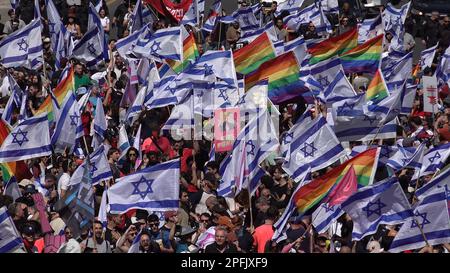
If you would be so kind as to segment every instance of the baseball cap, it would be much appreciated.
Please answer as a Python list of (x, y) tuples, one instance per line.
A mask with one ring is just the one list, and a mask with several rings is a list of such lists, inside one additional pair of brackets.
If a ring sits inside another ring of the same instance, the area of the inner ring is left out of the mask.
[(28, 224), (26, 225), (25, 225), (22, 231), (25, 235), (31, 236), (36, 234), (36, 231), (33, 225), (29, 224)]
[(34, 184), (30, 184), (26, 186), (24, 192), (26, 194), (31, 193), (29, 194), (33, 194), (37, 192), (37, 191)]

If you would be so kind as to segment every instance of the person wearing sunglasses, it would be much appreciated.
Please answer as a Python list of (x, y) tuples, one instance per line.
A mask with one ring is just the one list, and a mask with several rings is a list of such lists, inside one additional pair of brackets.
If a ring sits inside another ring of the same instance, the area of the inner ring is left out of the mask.
[(137, 149), (133, 147), (130, 147), (127, 152), (126, 154), (126, 158), (121, 169), (122, 173), (126, 175), (130, 174), (135, 172), (137, 166), (136, 165), (137, 160), (139, 157), (139, 153)]

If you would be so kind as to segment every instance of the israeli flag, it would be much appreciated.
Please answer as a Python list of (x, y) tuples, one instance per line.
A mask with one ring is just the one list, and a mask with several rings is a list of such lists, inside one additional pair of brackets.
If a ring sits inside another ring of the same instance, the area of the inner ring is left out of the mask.
[(189, 25), (193, 27), (197, 25), (198, 25), (197, 18), (197, 14), (196, 9), (197, 3), (194, 1), (193, 1), (186, 13), (184, 15), (181, 21), (180, 20), (180, 25)]
[(107, 226), (107, 190), (106, 188), (103, 192), (100, 204), (98, 215), (97, 217), (100, 222), (102, 222), (104, 228), (108, 227)]
[(305, 60), (307, 55), (308, 55), (307, 50), (306, 44), (304, 39), (303, 36), (301, 36), (297, 38), (284, 44), (284, 52), (286, 52), (293, 51), (296, 57), (298, 64), (302, 67), (306, 66)]
[(12, 252), (24, 246), (22, 238), (15, 226), (15, 225), (12, 219), (8, 214), (6, 207), (1, 207), (0, 210), (0, 253), (7, 253)]
[(41, 20), (35, 20), (37, 19), (31, 21), (28, 25), (8, 35), (0, 41), (0, 56), (2, 61), (2, 65), (7, 68), (23, 66), (30, 69), (37, 69), (42, 63), (43, 50), (41, 34), (42, 28)]
[[(106, 157), (106, 153), (105, 149), (102, 144), (99, 148), (89, 155), (90, 159), (90, 168), (92, 180), (92, 184), (95, 185), (102, 181), (107, 180), (113, 177), (109, 163)], [(70, 179), (69, 184), (71, 186), (76, 185), (80, 183), (83, 177), (83, 173), (87, 163), (85, 161), (77, 168)]]
[(2, 114), (2, 119), (9, 123), (11, 126), (12, 118), (12, 117), (14, 109), (20, 109), (21, 106), (24, 93), (18, 85), (12, 76), (8, 73), (7, 76), (9, 81), (9, 85), (11, 90), (11, 93), (4, 110)]
[(165, 59), (169, 59), (178, 61), (182, 61), (182, 54), (183, 42), (181, 38), (181, 30), (179, 26), (177, 27), (172, 27), (158, 30), (152, 34), (149, 32), (144, 36), (139, 38), (133, 50), (134, 53), (147, 58), (151, 58), (161, 62)]
[(260, 23), (256, 18), (253, 12), (253, 11), (252, 7), (248, 6), (250, 7), (244, 7), (239, 9), (233, 13), (233, 16), (234, 20), (238, 22), (240, 26), (241, 31), (244, 32), (251, 30), (259, 29)]
[(233, 55), (231, 50), (222, 51), (216, 50), (209, 50), (200, 57), (195, 64), (195, 66), (204, 68), (205, 72), (205, 76), (213, 74), (217, 77), (221, 79), (231, 85), (237, 87), (236, 73), (234, 64)]
[[(390, 158), (399, 150), (398, 146), (394, 146), (382, 145), (380, 147), (380, 152), (378, 162), (378, 167), (384, 167), (387, 163)], [(369, 149), (369, 145), (359, 145), (353, 147), (350, 154), (349, 155), (351, 159), (360, 153), (368, 149)], [(370, 148), (377, 147), (372, 145)]]
[(411, 113), (413, 104), (415, 99), (417, 89), (417, 85), (411, 85), (407, 83), (406, 86), (406, 88), (404, 96), (402, 100), (402, 105), (400, 114), (404, 115), (408, 115)]
[(345, 75), (343, 71), (339, 71), (328, 87), (323, 91), (323, 96), (319, 96), (324, 100), (328, 106), (343, 99), (356, 96), (357, 94)]
[(240, 108), (240, 112), (243, 117), (246, 114), (256, 114), (260, 109), (264, 109), (268, 107), (268, 80), (263, 80), (258, 82), (253, 86), (246, 92), (241, 95), (235, 106)]
[(201, 114), (205, 117), (211, 117), (216, 109), (223, 108), (231, 107), (235, 106), (239, 99), (239, 93), (237, 88), (233, 87), (222, 81), (223, 82), (216, 82), (210, 86), (213, 88), (203, 89), (201, 93), (202, 98), (201, 103)]
[(97, 98), (97, 102), (96, 106), (92, 132), (94, 137), (93, 136), (92, 147), (95, 149), (102, 144), (105, 138), (104, 137), (104, 133), (106, 132), (107, 126), (107, 121), (105, 115), (101, 98)]
[(268, 23), (263, 27), (255, 30), (250, 30), (243, 33), (239, 39), (239, 42), (245, 42), (250, 43), (265, 32), (267, 33), (268, 37), (272, 40), (277, 40), (277, 34), (272, 21)]
[(338, 0), (320, 0), (320, 3), (324, 11), (324, 12), (331, 13), (339, 13), (339, 5)]
[(13, 200), (14, 202), (17, 198), (22, 197), (22, 194), (19, 187), (15, 176), (11, 176), (4, 186), (4, 188), (3, 195), (7, 195), (13, 198)]
[(332, 164), (345, 155), (344, 149), (323, 116), (319, 115), (319, 117), (313, 119), (310, 111), (307, 111), (288, 132), (292, 135), (292, 141), (289, 145), (289, 148), (282, 168), (296, 181), (305, 176), (309, 169), (312, 172), (326, 167)]
[(124, 58), (128, 58), (128, 56), (133, 50), (140, 37), (144, 37), (146, 35), (151, 33), (151, 27), (148, 23), (140, 29), (132, 33), (128, 36), (118, 40), (116, 43), (116, 49), (120, 56)]
[(383, 125), (393, 120), (401, 113), (402, 107), (402, 101), (406, 94), (407, 89), (406, 86), (406, 80), (402, 86), (400, 91), (392, 94), (380, 101), (376, 104), (368, 105), (368, 115), (373, 117), (377, 119), (379, 125)]
[(279, 4), (276, 13), (278, 17), (283, 11), (287, 11), (291, 14), (298, 12), (303, 4), (304, 0), (289, 0)]
[(132, 244), (129, 249), (128, 252), (129, 253), (139, 253), (140, 241), (142, 233), (142, 229), (136, 236), (133, 240)]
[(48, 21), (49, 31), (52, 47), (52, 49), (55, 54), (59, 64), (61, 58), (70, 55), (69, 52), (66, 52), (66, 44), (68, 44), (70, 39), (71, 39), (70, 34), (66, 29), (63, 22), (53, 1), (54, 0), (46, 0), (46, 6)]
[(398, 147), (398, 151), (387, 161), (386, 165), (390, 167), (395, 171), (397, 171), (404, 168), (409, 167), (416, 169), (420, 169), (421, 168), (425, 145), (423, 142), (419, 147), (415, 148), (416, 147)]
[(56, 125), (55, 130), (51, 139), (51, 142), (54, 147), (55, 151), (59, 151), (63, 152), (67, 148), (69, 148), (69, 152), (73, 151), (73, 150), (77, 143), (78, 139), (82, 137), (84, 132), (81, 120), (81, 117), (78, 106), (75, 96), (72, 92), (68, 92), (64, 100), (56, 118)]
[(18, 124), (5, 139), (0, 148), (0, 163), (22, 160), (51, 155), (52, 149), (50, 142), (49, 130), (47, 116), (46, 112), (25, 120)]
[(362, 44), (371, 39), (383, 33), (382, 20), (381, 15), (376, 16), (378, 17), (372, 18), (368, 18), (364, 19), (362, 23), (358, 25), (358, 44)]
[(321, 84), (323, 88), (327, 88), (331, 83), (336, 76), (340, 71), (344, 71), (339, 57), (336, 56), (329, 59), (310, 66), (310, 74), (315, 80)]
[(412, 179), (413, 180), (417, 179), (420, 172), (420, 176), (428, 175), (434, 173), (443, 167), (448, 158), (450, 154), (450, 143), (446, 143), (448, 144), (443, 144), (435, 147), (431, 149), (424, 155), (423, 159), (423, 163), (422, 167), (418, 173), (417, 170)]
[(180, 165), (180, 160), (176, 159), (155, 165), (144, 169), (119, 179), (115, 182), (118, 182), (108, 189), (108, 196), (110, 208), (110, 213), (115, 213), (119, 214), (124, 213), (131, 209), (140, 209), (152, 211), (158, 211), (177, 210), (179, 207), (179, 187)]
[(103, 42), (101, 39), (100, 32), (98, 26), (89, 30), (85, 34), (79, 41), (75, 43), (73, 51), (73, 55), (77, 58), (86, 63), (87, 67), (94, 67), (100, 63), (103, 59)]
[(383, 68), (382, 66), (382, 72), (384, 76), (386, 83), (390, 93), (394, 93), (398, 88), (402, 86), (404, 82), (412, 77), (412, 69), (413, 55), (411, 51), (410, 53), (401, 58), (396, 60), (395, 59), (390, 61), (387, 67)]
[(422, 51), (420, 55), (420, 65), (423, 71), (426, 67), (430, 67), (431, 68), (435, 55), (438, 44), (436, 44), (436, 45), (427, 49)]
[(404, 193), (396, 177), (392, 177), (372, 185), (361, 188), (344, 202), (341, 205), (342, 210), (349, 214), (353, 222), (352, 240), (359, 241), (363, 238), (368, 235), (374, 234), (380, 224), (394, 225), (402, 223), (407, 219), (413, 215), (409, 202)]
[(190, 136), (191, 132), (190, 128), (194, 128), (194, 111), (195, 105), (194, 101), (196, 97), (191, 94), (173, 108), (171, 113), (164, 125), (161, 129), (162, 132), (169, 132), (173, 136), (175, 135)]
[(399, 9), (395, 8), (391, 3), (388, 3), (382, 14), (382, 18), (384, 21), (384, 30), (387, 31), (391, 30), (395, 36), (399, 37), (402, 33), (404, 30), (404, 25), (411, 3), (411, 1), (410, 1)]
[(137, 0), (135, 7), (131, 16), (131, 20), (130, 33), (132, 33), (139, 30), (140, 29), (145, 25), (143, 13), (143, 9), (142, 2), (141, 0)]
[(208, 17), (202, 28), (202, 32), (203, 31), (210, 33), (213, 31), (216, 23), (217, 18), (221, 16), (222, 8), (221, 2), (220, 0), (216, 0), (213, 4), (210, 9), (210, 13)]
[(402, 226), (396, 235), (390, 246), (389, 252), (396, 253), (407, 250), (419, 249), (426, 246), (424, 236), (427, 240), (428, 244), (432, 246), (446, 243), (450, 243), (450, 227), (449, 214), (447, 208), (447, 199), (445, 190), (441, 188), (433, 190), (429, 194), (422, 196), (420, 201), (414, 209), (414, 217), (407, 220)]
[(342, 210), (340, 205), (331, 206), (327, 203), (323, 203), (313, 212), (312, 217), (313, 220), (312, 225), (313, 225), (315, 229), (319, 234), (327, 231), (330, 225), (335, 222), (338, 218), (344, 214), (344, 211)]
[[(435, 177), (430, 181), (421, 187), (416, 191), (416, 196), (420, 198), (431, 191), (436, 188), (443, 188), (446, 190), (447, 198), (450, 201), (450, 168), (445, 169), (445, 170)], [(450, 207), (450, 203), (449, 204), (449, 209)]]
[(218, 192), (219, 196), (232, 196), (232, 187), (236, 188), (234, 194), (236, 195), (243, 189), (248, 189), (251, 194), (256, 190), (260, 182), (260, 178), (266, 173), (260, 168), (260, 164), (269, 156), (269, 154), (277, 149), (279, 144), (275, 128), (267, 110), (262, 107), (257, 113), (240, 132), (234, 143), (231, 156), (232, 160), (227, 165), (222, 178), (222, 182), (219, 187)]
[(438, 79), (440, 84), (445, 83), (449, 84), (450, 86), (450, 45), (443, 54), (436, 70), (436, 76)]
[[(187, 74), (182, 73), (177, 76), (169, 76), (160, 80), (160, 81), (155, 83), (153, 90), (149, 91), (145, 99), (144, 105), (145, 105), (147, 109), (151, 109), (160, 107), (164, 107), (170, 105), (178, 104), (180, 102), (188, 95), (192, 88), (193, 83), (189, 82), (181, 83), (182, 80), (185, 81), (189, 80), (189, 78), (183, 76), (186, 75), (187, 77)], [(202, 71), (197, 69), (198, 75), (203, 78), (204, 74)], [(194, 71), (192, 68), (190, 72)]]
[(118, 147), (121, 152), (121, 158), (123, 158), (130, 147), (130, 145), (127, 133), (125, 128), (125, 124), (122, 124), (120, 127), (119, 132), (119, 136)]
[(147, 86), (143, 86), (138, 92), (134, 101), (132, 105), (128, 110), (126, 119), (128, 124), (131, 126), (137, 119), (140, 113), (142, 112), (143, 108), (144, 101), (147, 94)]

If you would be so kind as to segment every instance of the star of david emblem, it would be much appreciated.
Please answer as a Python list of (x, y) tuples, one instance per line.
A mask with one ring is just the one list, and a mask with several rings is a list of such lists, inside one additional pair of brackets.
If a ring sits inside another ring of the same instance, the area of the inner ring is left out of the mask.
[[(247, 150), (247, 156), (249, 155), (253, 155), (254, 157), (254, 153), (255, 145), (254, 145), (252, 140), (250, 140), (246, 142), (246, 148), (247, 146), (246, 152)], [(248, 149), (249, 148), (251, 149)]]
[[(314, 147), (314, 142), (309, 143), (305, 142), (303, 147), (299, 150), (304, 153), (304, 157), (314, 157), (314, 152), (318, 151), (316, 150), (318, 149)], [(309, 152), (308, 150), (309, 148)]]
[(94, 162), (91, 162), (91, 171), (90, 172), (92, 177), (94, 175), (94, 171), (95, 172), (98, 170), (97, 167), (96, 167)]
[(290, 8), (291, 7), (295, 4), (295, 0), (289, 0), (287, 4)]
[(381, 151), (380, 152), (381, 157), (385, 158), (389, 158), (390, 156), (390, 152), (388, 147), (382, 147)]
[(331, 212), (329, 211), (333, 212), (335, 211), (335, 210), (334, 206), (330, 206), (326, 203), (323, 204), (323, 208), (324, 208), (326, 213)]
[(244, 96), (242, 97), (241, 97), (237, 104), (238, 105), (246, 104), (245, 103), (245, 96)]
[(203, 66), (205, 70), (204, 72), (206, 77), (207, 76), (208, 76), (213, 74), (212, 65), (209, 65), (205, 63)]
[(26, 52), (27, 52), (28, 46), (28, 45), (25, 39), (23, 38), (16, 44), (19, 46), (19, 50)]
[(413, 220), (411, 224), (411, 228), (419, 227), (422, 229), (425, 227), (423, 226), (430, 223), (430, 221), (425, 217), (427, 217), (427, 213), (420, 213), (418, 210), (414, 215), (415, 217), (419, 217), (422, 218), (421, 221), (419, 219), (415, 218), (415, 220)]
[(223, 88), (225, 89), (219, 89), (219, 93), (220, 93), (218, 97), (222, 98), (224, 101), (228, 101), (228, 96), (226, 92), (227, 89)]
[(58, 51), (60, 56), (63, 56), (65, 52), (65, 50), (63, 47), (62, 49)]
[(340, 116), (345, 110), (345, 108), (348, 108), (349, 110), (353, 110), (354, 104), (350, 104), (346, 102), (343, 102), (345, 103), (341, 106), (338, 106), (337, 112)]
[(72, 115), (69, 115), (71, 121), (70, 124), (72, 126), (77, 126), (78, 122), (78, 120), (79, 116), (76, 114)]
[(440, 159), (441, 157), (440, 153), (437, 151), (436, 152), (433, 157), (429, 158), (430, 163), (434, 163), (435, 158), (436, 159)]
[(243, 19), (244, 25), (250, 25), (250, 22), (248, 17), (246, 16), (244, 16)]
[(400, 159), (402, 160), (404, 167), (409, 161), (409, 159), (405, 158)]
[(369, 121), (370, 125), (377, 120), (376, 117), (372, 117), (368, 115), (364, 115), (364, 121)]
[[(151, 187), (154, 180), (148, 180), (143, 176), (142, 175), (140, 180), (136, 182), (132, 182), (134, 189), (132, 193), (132, 195), (140, 195), (143, 200), (148, 194), (153, 193), (153, 191)], [(141, 190), (141, 185), (145, 185), (143, 186), (147, 188), (145, 190)]]
[(286, 133), (283, 138), (283, 142), (285, 146), (286, 145), (292, 142), (293, 137), (293, 133)]
[(167, 90), (173, 95), (175, 94), (176, 90), (176, 84), (172, 82), (173, 83), (171, 83), (164, 89)]
[[(362, 210), (367, 213), (367, 217), (369, 217), (373, 214), (378, 214), (376, 215), (381, 216), (382, 211), (381, 213), (382, 208), (386, 207), (386, 206), (383, 202), (382, 204), (380, 197), (377, 201), (373, 202), (369, 201), (367, 205)], [(372, 208), (373, 207), (375, 208)]]
[[(22, 146), (22, 144), (29, 141), (28, 137), (27, 139), (27, 133), (29, 132), (23, 131), (22, 131), (20, 127), (17, 131), (17, 133), (11, 133), (13, 137), (12, 143), (16, 143), (20, 146)], [(18, 137), (20, 134), (21, 138), (19, 139)]]
[(49, 29), (49, 34), (51, 35), (56, 34), (55, 27), (56, 24), (51, 22), (48, 23)]
[(93, 43), (88, 43), (88, 47), (87, 48), (90, 53), (94, 56), (96, 56), (96, 50)]
[(154, 54), (159, 50), (161, 50), (160, 44), (162, 43), (160, 42), (154, 41), (150, 48), (150, 54)]
[(330, 83), (327, 77), (328, 76), (320, 75), (317, 80), (322, 86), (323, 87), (327, 87)]
[(393, 24), (393, 28), (395, 28), (395, 29), (401, 26), (401, 18), (399, 17), (395, 17)]

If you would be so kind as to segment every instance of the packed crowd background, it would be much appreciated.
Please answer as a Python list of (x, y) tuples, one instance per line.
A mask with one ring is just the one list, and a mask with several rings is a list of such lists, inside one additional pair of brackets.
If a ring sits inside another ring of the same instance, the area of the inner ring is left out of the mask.
[[(178, 253), (182, 252), (227, 253), (268, 253), (273, 252), (318, 253), (387, 252), (400, 226), (380, 225), (376, 233), (357, 242), (352, 240), (353, 223), (348, 214), (341, 215), (328, 231), (319, 234), (311, 224), (311, 213), (301, 217), (289, 217), (285, 239), (273, 241), (274, 224), (285, 210), (297, 184), (283, 169), (276, 153), (264, 163), (265, 173), (255, 194), (250, 197), (245, 190), (234, 198), (218, 196), (217, 191), (221, 178), (219, 167), (226, 154), (216, 153), (215, 161), (210, 161), (211, 142), (204, 140), (177, 140), (161, 132), (173, 106), (142, 111), (135, 122), (125, 127), (131, 140), (142, 125), (140, 149), (129, 147), (124, 159), (119, 160), (121, 152), (118, 146), (119, 129), (131, 104), (121, 105), (129, 75), (127, 61), (115, 49), (115, 42), (130, 35), (130, 19), (135, 6), (134, 1), (125, 0), (112, 11), (104, 1), (99, 13), (109, 47), (109, 62), (102, 67), (89, 70), (84, 63), (74, 59), (64, 59), (59, 69), (55, 69), (55, 55), (51, 48), (49, 29), (44, 1), (39, 1), (44, 26), (43, 39), (45, 69), (32, 70), (21, 67), (5, 68), (0, 65), (0, 108), (5, 108), (11, 92), (7, 83), (7, 72), (12, 75), (22, 90), (27, 90), (26, 115), (31, 117), (58, 83), (65, 66), (73, 65), (75, 76), (75, 93), (79, 99), (88, 89), (92, 92), (81, 116), (84, 133), (82, 145), (71, 153), (54, 153), (50, 156), (26, 160), (26, 168), (16, 175), (22, 196), (14, 200), (11, 196), (0, 194), (0, 206), (6, 208), (23, 240), (24, 247), (14, 252), (42, 253), (46, 247), (40, 223), (41, 213), (45, 213), (55, 236), (60, 235), (56, 251), (64, 253), (128, 253), (138, 233), (140, 237), (137, 253)], [(98, 215), (104, 189), (114, 185), (116, 180), (148, 167), (175, 158), (181, 158), (179, 199), (180, 205), (177, 211), (154, 212), (137, 209), (118, 215), (108, 213), (106, 225), (97, 219), (76, 239), (71, 229), (63, 220), (53, 206), (68, 193), (70, 177), (92, 151), (92, 126), (98, 97), (102, 101), (108, 126), (104, 135), (107, 159), (114, 177), (95, 186), (95, 215)], [(416, 38), (420, 37), (427, 48), (438, 44), (432, 65), (421, 69), (415, 80), (418, 84), (411, 114), (401, 116), (401, 123), (397, 127), (397, 139), (385, 140), (394, 143), (400, 138), (411, 145), (427, 141), (433, 146), (450, 142), (450, 92), (447, 84), (440, 85), (438, 103), (441, 109), (434, 115), (423, 111), (421, 75), (433, 75), (450, 41), (450, 18), (434, 12), (419, 29), (409, 13), (405, 23), (404, 46), (405, 51), (414, 51)], [(187, 26), (188, 32), (193, 32), (200, 56), (209, 50), (241, 48), (239, 23), (218, 23), (212, 33), (204, 33), (199, 28)], [(88, 27), (88, 1), (68, 1), (54, 1), (67, 29), (75, 40), (80, 40)], [(273, 21), (279, 41), (288, 42), (302, 35), (305, 40), (321, 38), (312, 22), (295, 29), (288, 29), (282, 21), (288, 14), (276, 16), (277, 2), (263, 9), (263, 24)], [(8, 35), (30, 23), (34, 15), (34, 1), (22, 0), (16, 8), (8, 11), (9, 18), (2, 18), (0, 25), (0, 37), (4, 39)], [(356, 13), (348, 3), (343, 3), (337, 13), (327, 15), (333, 27), (330, 37), (345, 33), (364, 19), (364, 15)], [(305, 100), (299, 99), (280, 106), (281, 116), (279, 126), (280, 136), (291, 128), (306, 107)], [(364, 74), (347, 75), (356, 92), (365, 92), (372, 76)], [(36, 183), (39, 178), (45, 191), (45, 210), (38, 210), (31, 196), (38, 191)], [(403, 190), (410, 195), (409, 188), (416, 185), (405, 168), (396, 174), (401, 180)], [(450, 245), (446, 243), (433, 246), (410, 250), (410, 252), (450, 252)], [(171, 19), (158, 14), (158, 19), (153, 24), (154, 31), (178, 24)], [(109, 77), (106, 81), (92, 76), (107, 70)], [(8, 182), (3, 174), (0, 182), (2, 194)], [(13, 113), (12, 125), (19, 119), (19, 109)], [(311, 174), (312, 178), (326, 173), (326, 168)], [(351, 141), (347, 147), (349, 154), (352, 147), (363, 143)], [(431, 178), (425, 175), (417, 181), (421, 185)], [(239, 5), (244, 7), (253, 4), (244, 2)], [(385, 35), (388, 41), (393, 36)]]

